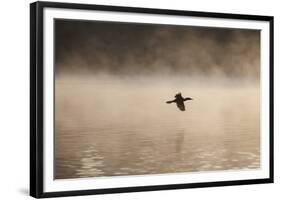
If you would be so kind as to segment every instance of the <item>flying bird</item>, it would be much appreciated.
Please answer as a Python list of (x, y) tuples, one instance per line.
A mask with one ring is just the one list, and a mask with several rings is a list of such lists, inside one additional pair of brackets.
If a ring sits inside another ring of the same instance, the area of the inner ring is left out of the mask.
[(171, 101), (167, 101), (166, 103), (168, 104), (172, 103), (176, 103), (178, 108), (182, 111), (185, 111), (185, 106), (184, 101), (190, 100), (194, 100), (193, 99), (189, 97), (185, 98), (182, 97), (181, 93), (179, 93), (175, 95), (175, 99)]

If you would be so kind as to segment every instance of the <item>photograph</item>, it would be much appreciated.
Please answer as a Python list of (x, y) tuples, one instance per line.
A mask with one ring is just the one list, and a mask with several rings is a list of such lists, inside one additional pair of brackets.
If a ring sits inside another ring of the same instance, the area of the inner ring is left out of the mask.
[(260, 62), (261, 35), (258, 29), (222, 28), (218, 27), (136, 23), (85, 20), (55, 19), (54, 24), (54, 165), (54, 179), (64, 179), (98, 177), (126, 176), (179, 173), (222, 171), (249, 170), (260, 168), (260, 97), (261, 93), (260, 80)]
[(33, 2), (30, 7), (30, 195), (37, 198), (148, 191), (273, 183), (273, 32), (273, 16), (241, 14), (150, 8), (52, 2)]

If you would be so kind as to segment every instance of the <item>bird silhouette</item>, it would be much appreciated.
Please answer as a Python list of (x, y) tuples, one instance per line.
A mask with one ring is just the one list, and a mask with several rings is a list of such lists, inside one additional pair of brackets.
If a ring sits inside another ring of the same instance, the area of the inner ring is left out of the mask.
[(184, 101), (190, 100), (194, 100), (193, 99), (189, 97), (185, 98), (182, 97), (181, 93), (179, 93), (175, 95), (175, 99), (170, 101), (165, 102), (168, 104), (172, 103), (176, 103), (178, 108), (180, 109), (178, 110), (185, 111), (185, 106)]

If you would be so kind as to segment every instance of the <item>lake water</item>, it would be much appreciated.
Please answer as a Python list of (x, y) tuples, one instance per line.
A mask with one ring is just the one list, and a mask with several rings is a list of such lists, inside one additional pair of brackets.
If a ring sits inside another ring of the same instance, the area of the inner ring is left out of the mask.
[[(204, 84), (200, 81), (191, 84), (190, 80), (160, 81), (141, 79), (128, 79), (97, 78), (72, 79), (64, 78), (55, 80), (55, 179), (90, 177), (153, 174), (204, 171), (252, 169), (260, 168), (260, 133), (259, 86), (251, 84), (240, 85), (229, 82), (216, 84)], [(173, 104), (166, 104), (166, 100), (172, 100), (178, 91), (185, 97), (191, 97), (195, 100), (185, 102), (186, 111), (182, 112)]]

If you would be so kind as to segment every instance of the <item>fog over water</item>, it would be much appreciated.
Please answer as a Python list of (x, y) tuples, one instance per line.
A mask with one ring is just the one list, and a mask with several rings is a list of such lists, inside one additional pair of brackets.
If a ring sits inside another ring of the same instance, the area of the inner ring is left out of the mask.
[(259, 78), (260, 52), (260, 30), (216, 28), (162, 25), (146, 24), (122, 23), (86, 21), (66, 20), (56, 20), (55, 24), (56, 76), (63, 75), (67, 73), (75, 74), (80, 73), (102, 73), (118, 75), (128, 75), (132, 76), (138, 74), (150, 75), (154, 74), (158, 75), (163, 74), (169, 75), (174, 74), (186, 75), (209, 76), (217, 75), (223, 77), (242, 78)]
[[(260, 70), (259, 47), (259, 31), (253, 30), (222, 29), (216, 28), (201, 28), (182, 26), (172, 26), (101, 22), (56, 20), (55, 25), (55, 58), (55, 178), (72, 178), (129, 175), (136, 175), (225, 170), (255, 169), (260, 167), (260, 93), (259, 78)], [(183, 97), (190, 97), (194, 100), (185, 102), (186, 111), (180, 111), (175, 104), (166, 104), (166, 101), (174, 99), (174, 95), (180, 91)]]

